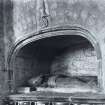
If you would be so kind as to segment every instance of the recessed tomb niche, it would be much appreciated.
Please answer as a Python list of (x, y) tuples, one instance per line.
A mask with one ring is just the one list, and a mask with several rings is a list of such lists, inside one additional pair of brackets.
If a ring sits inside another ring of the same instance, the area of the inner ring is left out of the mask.
[(98, 64), (97, 55), (95, 50), (93, 46), (89, 40), (81, 36), (77, 35), (61, 35), (59, 36), (55, 36), (44, 38), (41, 39), (30, 43), (26, 45), (22, 48), (20, 50), (17, 54), (15, 58), (15, 61), (13, 67), (14, 72), (13, 75), (14, 81), (13, 86), (17, 93), (20, 87), (29, 87), (33, 90), (30, 91), (43, 91), (62, 92), (66, 93), (85, 92), (93, 92), (93, 93), (97, 92), (99, 87), (98, 80)]

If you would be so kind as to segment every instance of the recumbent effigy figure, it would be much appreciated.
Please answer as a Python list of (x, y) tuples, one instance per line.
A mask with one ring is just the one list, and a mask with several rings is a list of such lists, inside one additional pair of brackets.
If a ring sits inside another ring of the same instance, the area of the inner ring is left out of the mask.
[(86, 48), (87, 45), (77, 45), (76, 47), (71, 49), (71, 48), (67, 50), (64, 50), (64, 53), (60, 54), (61, 55), (56, 56), (52, 63), (51, 67), (51, 71), (50, 74), (42, 74), (37, 77), (30, 79), (29, 82), (30, 85), (36, 88), (36, 91), (45, 91), (60, 92), (67, 93), (84, 92), (92, 92), (94, 93), (98, 91), (97, 71), (97, 60), (95, 51), (94, 51), (90, 45)]

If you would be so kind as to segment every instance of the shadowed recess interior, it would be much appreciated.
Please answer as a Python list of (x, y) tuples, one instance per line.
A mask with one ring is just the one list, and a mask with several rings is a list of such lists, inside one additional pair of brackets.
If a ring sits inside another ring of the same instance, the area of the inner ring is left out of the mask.
[[(78, 77), (85, 76), (92, 76), (96, 78), (97, 78), (98, 74), (97, 69), (97, 57), (96, 52), (90, 42), (85, 38), (80, 36), (74, 35), (69, 35), (71, 36), (65, 35), (60, 35), (62, 36), (57, 36), (46, 38), (41, 39), (37, 41), (30, 43), (21, 49), (15, 58), (14, 67), (13, 65), (14, 71), (14, 84), (15, 82), (14, 87), (17, 88), (21, 86), (28, 86), (28, 84), (27, 82), (30, 78), (35, 77), (39, 75), (48, 74), (64, 74), (70, 76), (80, 76)], [(96, 81), (97, 83), (97, 80)]]

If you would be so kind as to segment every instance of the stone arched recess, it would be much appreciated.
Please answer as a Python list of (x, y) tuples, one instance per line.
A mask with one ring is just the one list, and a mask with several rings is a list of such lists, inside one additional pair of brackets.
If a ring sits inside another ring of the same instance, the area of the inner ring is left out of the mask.
[(99, 43), (98, 42), (92, 34), (87, 30), (80, 27), (70, 26), (62, 26), (64, 27), (59, 27), (49, 28), (42, 30), (41, 30), (37, 32), (33, 32), (27, 35), (24, 35), (27, 37), (22, 38), (16, 42), (14, 46), (12, 46), (8, 55), (7, 62), (8, 77), (10, 82), (9, 83), (9, 87), (11, 90), (11, 83), (10, 83), (12, 80), (13, 70), (14, 60), (16, 56), (20, 50), (22, 48), (26, 45), (32, 42), (39, 40), (43, 38), (54, 37), (54, 36), (69, 35), (77, 35), (81, 36), (85, 38), (89, 41), (90, 41), (94, 48), (96, 52), (99, 65), (98, 63), (98, 65), (99, 79), (98, 77), (99, 83), (100, 89), (102, 89), (101, 85), (100, 84), (103, 84), (102, 77), (102, 57)]

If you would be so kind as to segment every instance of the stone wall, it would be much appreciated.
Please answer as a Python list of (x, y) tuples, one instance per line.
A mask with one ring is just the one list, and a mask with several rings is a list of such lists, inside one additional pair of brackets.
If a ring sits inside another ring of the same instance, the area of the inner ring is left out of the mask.
[(3, 0), (0, 0), (0, 105), (2, 104), (2, 100), (4, 97), (8, 92), (8, 87), (7, 82), (8, 84), (7, 72), (5, 68), (5, 48), (4, 33), (4, 20), (3, 5)]
[[(40, 10), (36, 15), (38, 7), (36, 5), (38, 0), (0, 0), (0, 81), (0, 96), (1, 96), (6, 93), (7, 93), (8, 89), (7, 82), (8, 81), (7, 76), (7, 72), (4, 72), (5, 68), (5, 64), (7, 59), (9, 49), (15, 42), (16, 41), (25, 37), (26, 33), (27, 35), (27, 36), (33, 31), (37, 31), (39, 26), (36, 26), (40, 23), (37, 23), (36, 21), (39, 15), (40, 18), (41, 16)], [(61, 26), (65, 25), (76, 26), (81, 27), (88, 30), (88, 31), (92, 33), (92, 34), (97, 40), (99, 42), (102, 54), (102, 69), (104, 72), (105, 64), (105, 34), (104, 36), (105, 30), (104, 28), (105, 24), (105, 20), (104, 22), (105, 16), (105, 6), (104, 8), (105, 1), (103, 0), (102, 1), (96, 0), (91, 0), (93, 1), (87, 0), (46, 0), (47, 2), (48, 7), (46, 8), (49, 10), (48, 13), (48, 19), (49, 23), (47, 28), (49, 28), (57, 26)], [(17, 72), (20, 73), (21, 73), (21, 68), (22, 70), (23, 68), (23, 74), (25, 70), (26, 71), (26, 75), (28, 74), (27, 70), (31, 69), (31, 62), (29, 66), (30, 58), (31, 60), (32, 56), (28, 58), (23, 56), (19, 55), (15, 67), (16, 70), (17, 68)], [(29, 69), (27, 68), (23, 65), (28, 65)], [(103, 75), (103, 79), (105, 76), (105, 72)], [(3, 7), (4, 5), (4, 9), (3, 11)], [(75, 65), (78, 66), (79, 64)], [(20, 72), (18, 72), (19, 69), (20, 71)], [(4, 2), (4, 4), (1, 3)], [(32, 61), (35, 62), (37, 61)], [(4, 14), (4, 18), (3, 16)]]
[(89, 44), (85, 43), (81, 43), (83, 44), (73, 45), (67, 49), (65, 49), (63, 53), (55, 57), (55, 60), (53, 61), (51, 69), (52, 73), (57, 74), (63, 74), (63, 73), (70, 76), (98, 76), (98, 63), (97, 59), (96, 52), (92, 46), (88, 43)]
[[(105, 1), (103, 0), (102, 1), (94, 0), (90, 1), (90, 0), (53, 0), (45, 0), (46, 9), (46, 13), (48, 16), (48, 24), (47, 28), (49, 27), (62, 26), (66, 25), (75, 26), (81, 27), (90, 31), (96, 38), (96, 39), (100, 41), (100, 40), (104, 39), (104, 33), (103, 35), (104, 29), (105, 28), (103, 28), (105, 24), (104, 20), (105, 16), (104, 11), (105, 10), (104, 5)], [(44, 23), (41, 19), (43, 9), (43, 5), (42, 4), (43, 0), (17, 0), (13, 0), (13, 6), (14, 4), (13, 13), (12, 19), (13, 17), (14, 31), (14, 35), (16, 39), (17, 40), (23, 37), (24, 37), (24, 35), (29, 33), (33, 31), (37, 31), (41, 24), (40, 22)], [(37, 18), (41, 18), (39, 19), (37, 21)], [(40, 28), (43, 29), (45, 28)], [(100, 37), (101, 34), (101, 39)]]
[[(104, 79), (103, 80), (101, 84), (102, 84), (104, 88), (105, 84), (104, 80), (105, 76), (104, 72), (105, 64), (105, 34), (104, 36), (105, 31), (104, 29), (105, 23), (104, 18), (105, 20), (105, 15), (104, 10), (105, 12), (105, 6), (104, 8), (105, 1), (103, 0), (102, 1), (96, 0), (91, 0), (93, 1), (87, 0), (45, 0), (45, 12), (48, 18), (43, 20), (43, 4), (42, 6), (43, 0), (22, 0), (24, 1), (18, 0), (11, 0), (11, 3), (9, 4), (13, 4), (13, 8), (12, 6), (10, 14), (5, 15), (9, 18), (6, 19), (11, 21), (10, 27), (13, 23), (13, 27), (11, 28), (12, 29), (8, 28), (8, 34), (9, 38), (7, 38), (9, 43), (8, 42), (8, 46), (12, 42), (13, 44), (29, 36), (31, 32), (41, 31), (39, 30), (56, 27), (69, 25), (70, 26), (75, 26), (80, 27), (87, 30), (91, 33), (92, 37), (94, 37), (99, 44), (100, 50), (101, 48), (102, 59), (100, 57), (100, 62), (102, 61), (102, 64), (100, 64), (100, 68), (102, 68), (103, 73), (100, 78)], [(41, 27), (41, 23), (45, 25), (48, 20), (48, 24), (47, 27)], [(7, 16), (11, 15), (12, 18), (11, 18)], [(8, 22), (10, 21), (6, 21)], [(12, 22), (11, 20), (12, 19)], [(10, 31), (11, 30), (13, 31)]]

